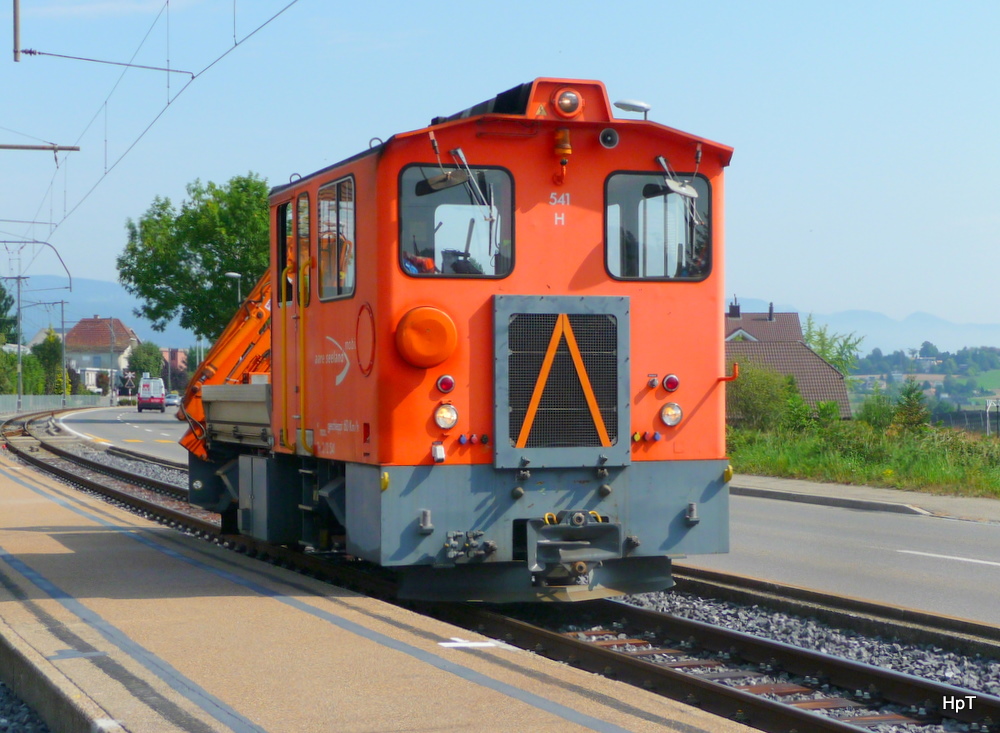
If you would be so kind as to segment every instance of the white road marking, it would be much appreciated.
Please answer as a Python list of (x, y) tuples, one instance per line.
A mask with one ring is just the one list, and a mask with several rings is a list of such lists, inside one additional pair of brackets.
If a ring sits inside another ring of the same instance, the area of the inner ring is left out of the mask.
[(1000, 562), (989, 561), (962, 557), (936, 554), (917, 551), (898, 550), (896, 551), (901, 553), (917, 555), (934, 558), (961, 561), (965, 562), (995, 566), (1000, 567)]
[(459, 639), (461, 638), (453, 637), (451, 642), (442, 642), (438, 644), (443, 647), (460, 648), (489, 647), (494, 647), (498, 645), (493, 642), (475, 642)]
[(87, 435), (77, 431), (67, 424), (61, 419), (57, 422), (59, 422), (60, 426), (77, 436), (83, 438), (92, 439), (92, 436)]

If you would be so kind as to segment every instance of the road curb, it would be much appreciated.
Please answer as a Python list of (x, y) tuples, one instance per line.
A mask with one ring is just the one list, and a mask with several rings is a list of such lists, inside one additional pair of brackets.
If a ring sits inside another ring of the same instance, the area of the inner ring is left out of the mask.
[(35, 710), (51, 730), (72, 733), (124, 733), (124, 729), (113, 720), (104, 710), (27, 643), (21, 639), (4, 620), (0, 618), (0, 666), (4, 671), (4, 681), (20, 699)]
[(730, 484), (730, 493), (734, 495), (790, 501), (803, 503), (871, 511), (879, 511), (924, 516), (932, 516), (931, 512), (912, 505), (881, 501), (828, 496), (809, 494), (780, 490), (755, 488)]

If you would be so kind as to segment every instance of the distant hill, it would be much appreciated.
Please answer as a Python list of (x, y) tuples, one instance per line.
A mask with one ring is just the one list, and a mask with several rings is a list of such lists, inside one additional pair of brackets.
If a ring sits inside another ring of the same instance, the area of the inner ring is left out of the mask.
[[(139, 305), (138, 300), (129, 295), (119, 283), (84, 279), (72, 279), (72, 292), (66, 288), (68, 283), (65, 277), (41, 275), (29, 277), (24, 283), (21, 294), (24, 337), (30, 340), (39, 329), (46, 328), (50, 325), (59, 330), (60, 306), (49, 306), (44, 310), (39, 307), (29, 307), (33, 303), (65, 301), (65, 318), (67, 331), (82, 318), (98, 317), (115, 317), (134, 330), (142, 341), (151, 341), (163, 348), (187, 348), (196, 344), (196, 336), (191, 332), (181, 328), (175, 321), (162, 332), (154, 331), (148, 321), (132, 314)], [(8, 282), (3, 283), (10, 293), (16, 298), (15, 284)], [(234, 296), (234, 313), (236, 305)]]
[[(817, 325), (826, 325), (832, 332), (844, 334), (852, 333), (865, 337), (859, 349), (863, 357), (877, 347), (885, 354), (898, 350), (919, 349), (924, 341), (929, 341), (942, 351), (956, 352), (965, 347), (991, 346), (1000, 347), (1000, 324), (957, 324), (926, 313), (915, 313), (902, 320), (896, 320), (877, 312), (862, 310), (852, 310), (829, 314), (811, 313)], [(739, 302), (743, 312), (766, 312), (769, 305), (767, 301), (741, 298)], [(790, 305), (775, 303), (775, 310), (779, 312), (799, 312), (803, 325), (810, 312)]]

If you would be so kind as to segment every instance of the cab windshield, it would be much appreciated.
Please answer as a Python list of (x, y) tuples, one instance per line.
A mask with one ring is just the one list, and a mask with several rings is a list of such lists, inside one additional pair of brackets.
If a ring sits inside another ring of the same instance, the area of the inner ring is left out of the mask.
[(665, 179), (664, 174), (619, 173), (609, 177), (606, 187), (606, 261), (609, 274), (620, 279), (681, 280), (702, 280), (709, 274), (711, 266), (709, 215), (710, 193), (708, 181), (697, 176), (683, 182)]
[(456, 168), (416, 165), (403, 170), (400, 181), (400, 265), (404, 272), (415, 277), (503, 277), (509, 274), (513, 262), (512, 225), (512, 183), (509, 173), (503, 170), (488, 168)]

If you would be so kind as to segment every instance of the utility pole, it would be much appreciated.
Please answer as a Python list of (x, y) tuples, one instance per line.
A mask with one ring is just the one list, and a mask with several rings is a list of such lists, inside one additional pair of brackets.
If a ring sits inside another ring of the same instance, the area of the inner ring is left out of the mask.
[(26, 278), (22, 276), (17, 276), (17, 361), (17, 392), (16, 409), (19, 413), (22, 407), (23, 385), (22, 362), (22, 320), (21, 297), (21, 281)]
[(65, 319), (65, 313), (64, 313), (66, 301), (59, 301), (61, 308), (61, 357), (62, 377), (61, 400), (61, 407), (66, 408), (68, 382), (68, 376), (66, 360), (66, 342)]
[(109, 355), (109, 403), (112, 407), (116, 405), (114, 390), (114, 380), (115, 370), (113, 367), (114, 359), (113, 355), (114, 351), (115, 336), (114, 327), (114, 321), (113, 317), (109, 317), (108, 322), (110, 332)]
[[(22, 361), (22, 342), (21, 291), (21, 281), (27, 279), (27, 276), (19, 275), (15, 277), (6, 277), (2, 279), (16, 279), (18, 283), (17, 304), (17, 329), (18, 333), (17, 340), (18, 357), (17, 372), (17, 395), (16, 408), (19, 412), (22, 406), (23, 386)], [(15, 244), (20, 245), (18, 252), (18, 272), (21, 272), (20, 252), (26, 245), (43, 245), (51, 248), (66, 271), (69, 282), (68, 289), (72, 292), (72, 278), (58, 251), (51, 243), (37, 240), (0, 240), (0, 244), (4, 245)]]
[(18, 0), (13, 0), (13, 39), (14, 43), (13, 54), (13, 59), (16, 63), (20, 61), (20, 34), (19, 29), (20, 1)]

